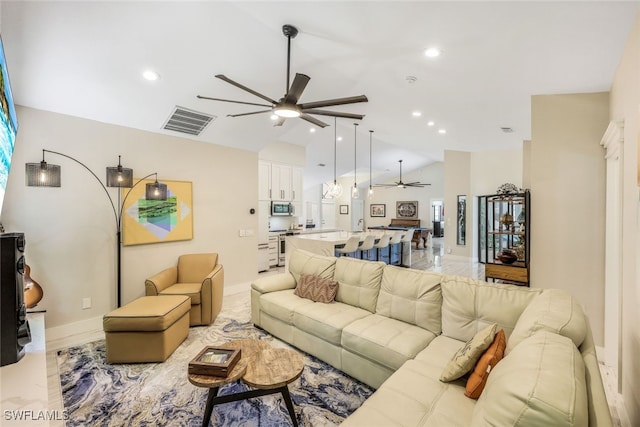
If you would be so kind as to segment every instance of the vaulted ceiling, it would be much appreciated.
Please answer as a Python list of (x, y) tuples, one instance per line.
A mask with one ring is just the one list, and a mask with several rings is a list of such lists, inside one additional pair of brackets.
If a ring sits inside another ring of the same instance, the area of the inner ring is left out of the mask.
[[(275, 140), (307, 147), (306, 184), (314, 184), (333, 179), (333, 118), (316, 116), (332, 125), (322, 129), (300, 119), (288, 119), (282, 127), (274, 127), (268, 113), (234, 118), (226, 116), (260, 109), (252, 106), (197, 99), (199, 95), (261, 103), (260, 99), (213, 77), (219, 73), (277, 100), (285, 93), (287, 41), (281, 31), (284, 24), (296, 25), (300, 33), (291, 43), (291, 70), (312, 77), (300, 102), (366, 94), (370, 102), (326, 109), (365, 114), (358, 128), (358, 174), (368, 179), (369, 155), (369, 130), (373, 130), (373, 171), (380, 181), (397, 175), (397, 160), (403, 159), (404, 173), (442, 159), (445, 149), (469, 151), (517, 148), (530, 136), (530, 96), (540, 94), (608, 91), (630, 29), (639, 10), (639, 2), (363, 2), (359, 1), (233, 2), (1, 2), (1, 31), (17, 104), (160, 133), (177, 134), (161, 129), (176, 105), (217, 117), (196, 140), (257, 151)], [(338, 175), (353, 173), (354, 119), (338, 119)], [(145, 80), (141, 73), (150, 68), (161, 76), (154, 82)], [(424, 49), (435, 46), (442, 50), (438, 58), (426, 58)]]

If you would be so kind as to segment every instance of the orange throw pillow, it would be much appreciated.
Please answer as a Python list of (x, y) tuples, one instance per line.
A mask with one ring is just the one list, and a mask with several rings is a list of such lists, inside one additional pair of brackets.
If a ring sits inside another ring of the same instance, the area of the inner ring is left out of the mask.
[(491, 371), (499, 361), (503, 358), (506, 345), (506, 337), (504, 332), (502, 329), (496, 333), (494, 340), (487, 350), (482, 355), (478, 361), (473, 371), (467, 381), (465, 395), (470, 398), (477, 399), (479, 398), (484, 388), (489, 375)]

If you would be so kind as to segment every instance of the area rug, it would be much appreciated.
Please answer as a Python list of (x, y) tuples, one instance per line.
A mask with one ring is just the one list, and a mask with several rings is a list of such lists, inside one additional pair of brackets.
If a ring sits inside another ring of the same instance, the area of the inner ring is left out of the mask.
[[(251, 325), (249, 295), (239, 294), (226, 297), (222, 312), (211, 327), (190, 327), (189, 338), (163, 363), (127, 364), (107, 364), (105, 358), (105, 341), (101, 340), (59, 351), (57, 356), (64, 407), (69, 417), (66, 426), (201, 426), (208, 389), (194, 386), (187, 379), (187, 363), (206, 345), (221, 344), (232, 339), (251, 338), (264, 340), (274, 347), (292, 347)], [(305, 366), (302, 376), (289, 386), (299, 426), (335, 426), (360, 406), (372, 393), (373, 389), (303, 352)], [(210, 426), (291, 426), (291, 420), (281, 395), (275, 394), (247, 400), (218, 405), (214, 408)], [(240, 381), (222, 387), (219, 394), (230, 394), (250, 389)]]

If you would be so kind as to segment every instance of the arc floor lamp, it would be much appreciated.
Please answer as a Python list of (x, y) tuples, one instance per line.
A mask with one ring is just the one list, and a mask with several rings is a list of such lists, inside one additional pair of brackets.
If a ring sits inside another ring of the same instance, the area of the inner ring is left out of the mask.
[[(158, 182), (157, 173), (151, 173), (133, 183), (133, 170), (122, 166), (119, 158), (117, 167), (106, 167), (106, 186), (92, 170), (83, 163), (69, 155), (54, 151), (43, 149), (43, 157), (40, 163), (27, 163), (25, 172), (26, 186), (45, 187), (61, 187), (61, 169), (59, 165), (50, 164), (45, 161), (45, 152), (61, 156), (71, 160), (82, 166), (93, 176), (103, 189), (109, 200), (114, 214), (117, 242), (117, 306), (121, 307), (121, 278), (122, 216), (124, 204), (132, 189), (146, 179), (155, 175), (155, 183), (146, 183), (145, 199), (150, 200), (167, 200), (167, 185)], [(130, 188), (120, 203), (120, 192), (118, 192), (118, 205), (115, 204), (107, 187)]]

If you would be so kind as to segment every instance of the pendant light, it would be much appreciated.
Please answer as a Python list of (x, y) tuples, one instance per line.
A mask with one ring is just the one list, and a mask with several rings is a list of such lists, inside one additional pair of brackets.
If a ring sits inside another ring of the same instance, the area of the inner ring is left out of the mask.
[(357, 135), (357, 129), (358, 123), (354, 123), (354, 185), (352, 189), (351, 196), (351, 197), (355, 199), (359, 198), (359, 190), (357, 186), (356, 166), (357, 154), (357, 147), (356, 143)]
[(372, 135), (374, 131), (373, 130), (369, 130), (370, 134), (370, 165), (369, 163), (370, 171), (370, 176), (368, 194), (368, 199), (372, 199), (374, 195), (374, 192), (372, 184)]
[(342, 194), (343, 188), (342, 190), (342, 185), (337, 182), (336, 168), (337, 162), (337, 120), (334, 116), (334, 179), (333, 184), (329, 187), (328, 197), (334, 199), (339, 198)]

